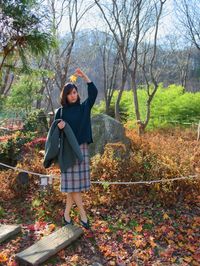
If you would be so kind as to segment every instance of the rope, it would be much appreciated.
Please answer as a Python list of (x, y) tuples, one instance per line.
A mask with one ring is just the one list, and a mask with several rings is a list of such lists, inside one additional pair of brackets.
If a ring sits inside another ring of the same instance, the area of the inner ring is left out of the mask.
[[(196, 173), (196, 175), (183, 176), (169, 179), (162, 179), (146, 181), (138, 181), (122, 182), (118, 181), (114, 182), (104, 181), (91, 181), (91, 183), (100, 184), (149, 184), (163, 182), (170, 182), (176, 180), (180, 180), (194, 178), (199, 178), (199, 177)], [(0, 162), (0, 165), (2, 165), (8, 168), (10, 168), (16, 170), (17, 170), (28, 173), (35, 175), (37, 175), (41, 177), (48, 177), (59, 178), (61, 177), (50, 174), (49, 175), (43, 174), (38, 173), (30, 171), (16, 167), (11, 166)]]
[(2, 165), (8, 168), (12, 168), (11, 169), (20, 171), (35, 175), (42, 176), (40, 175), (45, 176), (49, 176), (51, 175), (42, 174), (30, 171), (16, 167), (11, 166), (7, 164), (5, 164), (0, 162), (0, 165)]

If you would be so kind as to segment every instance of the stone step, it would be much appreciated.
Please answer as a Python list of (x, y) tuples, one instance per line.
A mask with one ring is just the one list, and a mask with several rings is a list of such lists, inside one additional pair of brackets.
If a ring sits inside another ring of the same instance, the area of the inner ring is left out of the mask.
[(4, 224), (0, 224), (0, 243), (1, 243), (11, 237), (15, 235), (20, 232), (21, 232), (21, 226), (19, 225), (12, 225)]
[(23, 251), (19, 253), (16, 254), (16, 260), (19, 260), (21, 264), (22, 263), (28, 263), (32, 265), (37, 265), (45, 261), (50, 257), (54, 255), (61, 250), (70, 244), (84, 233), (83, 229), (77, 226), (73, 225), (66, 225), (49, 235), (44, 237)]

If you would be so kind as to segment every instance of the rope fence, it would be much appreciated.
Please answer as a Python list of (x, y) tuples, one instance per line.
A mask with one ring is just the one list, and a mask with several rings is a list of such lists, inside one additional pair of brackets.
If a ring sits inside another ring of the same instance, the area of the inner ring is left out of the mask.
[[(164, 182), (169, 182), (177, 180), (191, 179), (200, 178), (200, 177), (197, 173), (196, 175), (182, 176), (169, 179), (163, 179), (144, 181), (136, 181), (122, 182), (118, 181), (114, 182), (104, 181), (91, 181), (91, 183), (98, 184), (123, 184), (127, 185), (132, 184), (150, 184)], [(11, 166), (0, 162), (0, 166), (1, 165), (14, 170), (23, 172), (39, 176), (41, 179), (41, 185), (47, 185), (47, 183), (51, 184), (53, 178), (57, 179), (61, 177), (51, 174), (42, 174), (27, 170), (16, 167)]]
[[(197, 175), (182, 176), (169, 179), (163, 179), (144, 181), (136, 181), (122, 182), (118, 181), (114, 182), (104, 181), (91, 181), (91, 183), (98, 184), (123, 184), (127, 185), (136, 184), (150, 184), (164, 182), (169, 182), (177, 180), (192, 179), (199, 178), (199, 175), (195, 174)], [(47, 183), (51, 184), (52, 183), (52, 179), (54, 178), (56, 179), (61, 177), (51, 174), (44, 174), (38, 173), (31, 171), (23, 169), (6, 164), (0, 162), (0, 165), (12, 169), (16, 171), (19, 171), (34, 175), (39, 176), (41, 179), (41, 185), (47, 185)], [(198, 125), (198, 133), (197, 140), (199, 140), (200, 138), (200, 121), (199, 124), (193, 123), (181, 123), (184, 124), (193, 124)], [(170, 122), (180, 123), (180, 121), (167, 121)], [(18, 121), (20, 120), (18, 119), (17, 119)]]

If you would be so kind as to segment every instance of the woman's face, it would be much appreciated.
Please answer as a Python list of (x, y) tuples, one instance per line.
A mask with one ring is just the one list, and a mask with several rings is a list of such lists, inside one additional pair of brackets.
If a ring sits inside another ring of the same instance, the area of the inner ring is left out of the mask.
[(67, 99), (69, 103), (72, 103), (77, 101), (78, 95), (77, 91), (74, 87), (73, 90), (67, 95)]

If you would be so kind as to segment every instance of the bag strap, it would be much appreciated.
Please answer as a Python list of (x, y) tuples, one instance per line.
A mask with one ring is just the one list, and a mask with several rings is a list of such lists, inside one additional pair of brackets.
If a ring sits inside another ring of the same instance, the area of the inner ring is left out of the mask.
[[(63, 112), (63, 107), (61, 107), (60, 113), (60, 117), (62, 120)], [(60, 129), (59, 132), (59, 138), (61, 138), (62, 131)]]
[(60, 116), (61, 119), (63, 115), (63, 107), (61, 107)]

